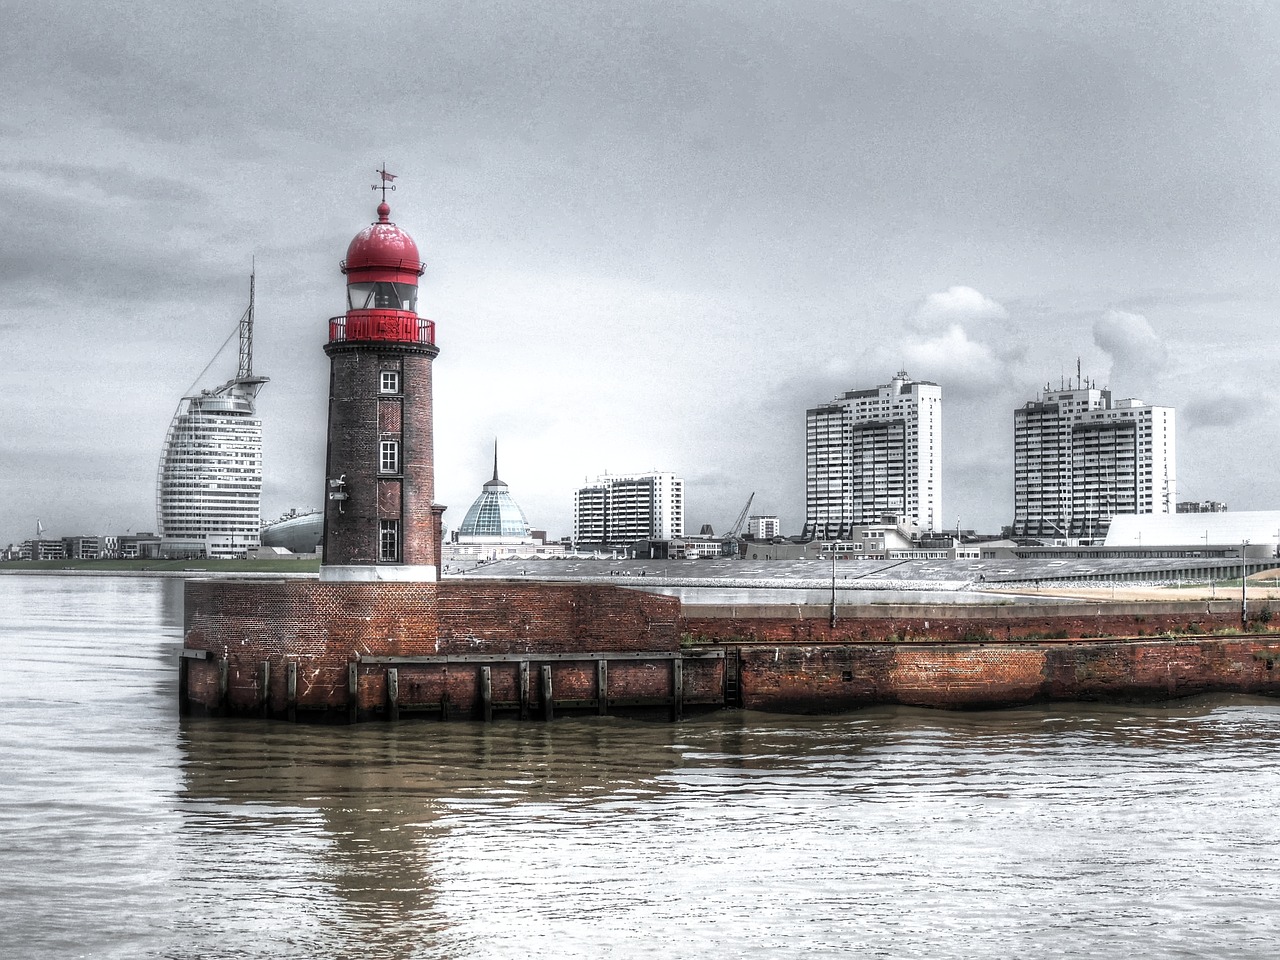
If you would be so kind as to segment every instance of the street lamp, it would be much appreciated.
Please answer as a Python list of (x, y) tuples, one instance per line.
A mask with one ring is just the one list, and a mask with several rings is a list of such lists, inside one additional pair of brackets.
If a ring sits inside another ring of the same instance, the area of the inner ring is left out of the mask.
[(1242, 629), (1247, 629), (1247, 576), (1246, 549), (1250, 542), (1248, 539), (1243, 539), (1241, 547), (1241, 584), (1242, 588), (1241, 599), (1241, 621)]
[(830, 628), (834, 629), (837, 621), (836, 604), (836, 549), (839, 545), (839, 541), (833, 541), (831, 545), (831, 560), (832, 558), (831, 577), (830, 617), (829, 624)]

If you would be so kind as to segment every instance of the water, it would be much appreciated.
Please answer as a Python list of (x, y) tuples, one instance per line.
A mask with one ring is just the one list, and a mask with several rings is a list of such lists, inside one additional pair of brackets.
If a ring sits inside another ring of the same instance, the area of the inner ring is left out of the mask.
[(0, 957), (352, 958), (707, 957), (1272, 957), (1280, 932), (1274, 880), (1280, 873), (1280, 703), (1248, 699), (1194, 700), (1163, 707), (1059, 707), (971, 715), (880, 709), (837, 718), (804, 719), (732, 712), (675, 725), (594, 718), (491, 725), (420, 722), (328, 728), (248, 721), (178, 720), (173, 653), (180, 640), (181, 583), (144, 580), (0, 576), (0, 651), (5, 689), (0, 711)]

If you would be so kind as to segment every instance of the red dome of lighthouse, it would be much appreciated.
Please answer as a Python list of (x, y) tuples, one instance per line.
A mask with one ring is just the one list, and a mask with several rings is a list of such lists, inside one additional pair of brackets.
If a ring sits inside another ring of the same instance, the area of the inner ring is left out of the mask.
[(419, 258), (418, 247), (411, 237), (389, 220), (390, 208), (384, 200), (377, 208), (379, 219), (359, 232), (349, 244), (346, 258), (339, 266), (346, 276), (347, 310), (345, 316), (330, 318), (330, 343), (383, 342), (425, 345), (434, 350), (434, 323), (417, 314), (418, 280), (426, 268)]
[(420, 260), (418, 248), (413, 238), (389, 220), (390, 208), (385, 201), (376, 208), (380, 219), (366, 227), (351, 240), (346, 258), (341, 265), (342, 271), (349, 275), (349, 283), (357, 279), (410, 281), (423, 273), (426, 267)]

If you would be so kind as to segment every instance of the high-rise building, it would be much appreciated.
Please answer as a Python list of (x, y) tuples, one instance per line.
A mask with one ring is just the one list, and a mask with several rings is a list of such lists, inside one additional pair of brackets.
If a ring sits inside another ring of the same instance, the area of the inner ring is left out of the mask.
[(1014, 536), (1078, 538), (1101, 538), (1115, 514), (1173, 513), (1176, 496), (1175, 416), (1172, 408), (1145, 404), (1136, 398), (1112, 402), (1112, 391), (1080, 384), (1075, 389), (1045, 390), (1039, 398), (1014, 411)]
[(574, 492), (573, 540), (578, 543), (623, 544), (643, 539), (670, 539), (684, 536), (684, 480), (669, 472), (604, 476)]
[(255, 417), (255, 397), (268, 378), (253, 374), (252, 352), (254, 280), (251, 275), (249, 305), (240, 321), (240, 352), (236, 376), (218, 388), (183, 397), (169, 427), (158, 468), (157, 483), (157, 519), (162, 555), (176, 557), (241, 558), (258, 545), (261, 525), (262, 445), (261, 421)]
[(848, 537), (854, 525), (878, 522), (892, 516), (932, 531), (942, 522), (941, 493), (942, 390), (937, 383), (913, 380), (902, 370), (889, 383), (869, 389), (847, 391), (827, 404), (806, 411), (806, 536), (822, 539)]

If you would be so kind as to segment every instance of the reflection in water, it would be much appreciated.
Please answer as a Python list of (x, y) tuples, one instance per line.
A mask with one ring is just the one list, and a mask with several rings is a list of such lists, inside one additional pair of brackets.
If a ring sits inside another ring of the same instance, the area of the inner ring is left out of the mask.
[[(571, 803), (612, 795), (653, 796), (673, 755), (669, 736), (638, 740), (620, 722), (553, 726), (513, 722), (490, 725), (424, 722), (348, 727), (320, 727), (263, 722), (185, 720), (180, 735), (182, 782), (179, 805), (196, 847), (188, 852), (197, 860), (225, 858), (234, 885), (249, 851), (233, 852), (226, 847), (262, 845), (264, 829), (272, 835), (271, 846), (289, 850), (297, 842), (313, 863), (309, 876), (276, 875), (299, 888), (309, 900), (325, 900), (327, 923), (380, 956), (417, 956), (423, 945), (413, 942), (427, 932), (439, 936), (449, 925), (433, 904), (443, 838), (448, 836), (448, 819), (459, 811), (496, 806)], [(273, 911), (294, 892), (284, 889), (272, 898)], [(323, 931), (311, 930), (310, 946), (325, 942)], [(200, 916), (189, 921), (198, 929), (206, 920)], [(619, 752), (620, 736), (630, 749)]]
[(726, 712), (675, 725), (580, 717), (551, 723), (443, 724), (427, 720), (340, 728), (176, 717), (173, 650), (181, 631), (176, 594), (166, 582), (0, 577), (0, 643), (11, 684), (0, 727), (6, 782), (0, 797), (0, 884), (7, 916), (0, 926), (0, 956), (45, 957), (648, 957), (657, 948), (673, 956), (1270, 957), (1280, 928), (1272, 903), (1280, 836), (1274, 811), (1280, 803), (1280, 707), (1263, 699), (1202, 699), (1161, 706), (1064, 706), (965, 715), (886, 707), (828, 719)]

